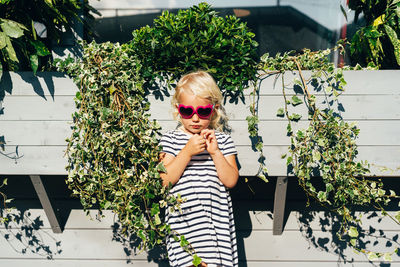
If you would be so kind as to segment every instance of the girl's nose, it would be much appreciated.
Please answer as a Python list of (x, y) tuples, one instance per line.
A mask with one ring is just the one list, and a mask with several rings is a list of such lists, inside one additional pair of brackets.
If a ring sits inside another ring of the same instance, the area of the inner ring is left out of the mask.
[(199, 120), (199, 118), (197, 114), (195, 113), (192, 117), (192, 121), (194, 122), (198, 122)]

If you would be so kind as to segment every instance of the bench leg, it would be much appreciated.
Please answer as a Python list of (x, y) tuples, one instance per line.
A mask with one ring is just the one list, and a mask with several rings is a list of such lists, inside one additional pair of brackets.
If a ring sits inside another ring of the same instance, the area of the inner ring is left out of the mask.
[(30, 175), (30, 177), (36, 192), (38, 196), (42, 206), (49, 221), (51, 227), (54, 233), (62, 233), (62, 229), (61, 229), (59, 221), (49, 199), (48, 195), (40, 176), (38, 175)]
[(273, 235), (281, 235), (283, 231), (284, 216), (285, 212), (286, 199), (287, 185), (288, 181), (288, 177), (277, 177), (274, 202), (273, 219)]

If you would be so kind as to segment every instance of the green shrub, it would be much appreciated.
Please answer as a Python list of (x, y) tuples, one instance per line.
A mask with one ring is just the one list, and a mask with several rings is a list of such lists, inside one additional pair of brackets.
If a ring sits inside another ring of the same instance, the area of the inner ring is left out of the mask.
[(131, 53), (137, 57), (143, 66), (140, 72), (142, 76), (151, 86), (158, 79), (170, 81), (168, 83), (178, 80), (181, 76), (190, 71), (198, 69), (206, 70), (212, 73), (222, 90), (232, 91), (241, 91), (248, 86), (250, 82), (255, 80), (257, 57), (256, 49), (258, 45), (254, 38), (254, 33), (250, 32), (247, 25), (234, 16), (221, 17), (205, 2), (186, 10), (179, 10), (177, 14), (172, 14), (165, 10), (160, 17), (154, 20), (154, 27), (147, 26), (133, 32), (133, 39), (130, 44)]

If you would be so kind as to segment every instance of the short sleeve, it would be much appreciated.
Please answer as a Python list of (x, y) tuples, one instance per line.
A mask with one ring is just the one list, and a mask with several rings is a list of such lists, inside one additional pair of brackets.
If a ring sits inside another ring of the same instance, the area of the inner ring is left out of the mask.
[(231, 137), (232, 136), (226, 135), (226, 137), (222, 145), (222, 152), (224, 156), (227, 156), (237, 154), (237, 151), (233, 141)]
[(172, 155), (176, 157), (176, 152), (174, 146), (174, 142), (172, 134), (166, 133), (161, 137), (160, 143), (159, 143), (162, 148), (161, 153), (167, 153)]

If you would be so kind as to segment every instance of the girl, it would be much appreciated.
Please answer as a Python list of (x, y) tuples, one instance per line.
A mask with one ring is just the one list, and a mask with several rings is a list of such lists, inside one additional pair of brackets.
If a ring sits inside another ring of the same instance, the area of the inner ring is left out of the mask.
[[(179, 117), (180, 127), (175, 130), (169, 131), (162, 136), (160, 143), (163, 147), (160, 157), (167, 170), (161, 177), (165, 186), (172, 186), (170, 193), (176, 196), (180, 194), (186, 201), (181, 204), (181, 211), (171, 211), (167, 209), (166, 219), (171, 228), (180, 235), (184, 235), (197, 255), (203, 259), (201, 266), (238, 266), (238, 261), (235, 229), (230, 195), (227, 189), (235, 186), (238, 179), (238, 170), (236, 162), (236, 156), (237, 152), (230, 136), (216, 130), (222, 129), (221, 121), (227, 120), (221, 107), (222, 95), (215, 81), (207, 72), (197, 71), (183, 76), (178, 83), (172, 100), (172, 104), (175, 111), (174, 117)], [(171, 237), (166, 240), (170, 266), (190, 266), (193, 258), (181, 248), (180, 244)]]

